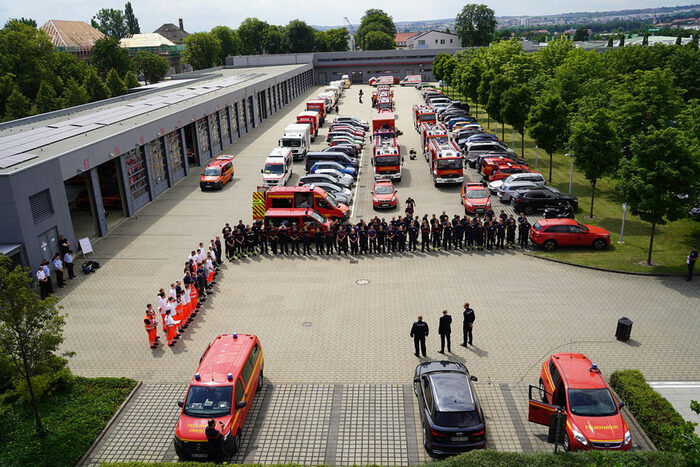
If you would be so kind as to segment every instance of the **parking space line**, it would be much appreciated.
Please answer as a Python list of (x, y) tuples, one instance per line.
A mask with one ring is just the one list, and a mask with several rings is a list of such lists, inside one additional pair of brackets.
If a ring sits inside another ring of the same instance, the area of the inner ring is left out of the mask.
[(499, 385), (512, 422), (514, 427), (523, 452), (535, 452), (526, 431), (510, 389), (509, 385), (502, 383)]
[(408, 384), (404, 384), (403, 393), (403, 398), (405, 425), (408, 460), (408, 465), (419, 465), (420, 463), (418, 449), (418, 443), (416, 427), (416, 422), (414, 414), (414, 397), (415, 397), (412, 385)]
[(336, 465), (337, 452), (341, 413), (343, 409), (342, 404), (343, 385), (337, 384), (334, 386), (329, 428), (326, 447), (324, 463), (328, 465)]

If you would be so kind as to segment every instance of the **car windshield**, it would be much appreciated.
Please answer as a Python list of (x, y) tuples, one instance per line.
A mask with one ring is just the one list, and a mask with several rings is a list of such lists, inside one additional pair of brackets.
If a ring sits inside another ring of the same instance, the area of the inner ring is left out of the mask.
[(281, 174), (284, 172), (284, 168), (283, 164), (273, 164), (269, 163), (265, 165), (264, 169), (264, 173), (267, 174)]
[(325, 223), (326, 221), (326, 219), (315, 211), (310, 211), (309, 214), (309, 216), (319, 223)]
[(420, 115), (420, 121), (434, 121), (435, 119), (435, 114), (433, 113), (427, 113), (429, 114), (424, 114)]
[(437, 168), (445, 170), (454, 169), (462, 169), (462, 159), (448, 159), (446, 160), (437, 160)]
[(203, 175), (208, 176), (216, 176), (220, 175), (221, 171), (222, 170), (218, 167), (210, 167), (206, 168)]
[(231, 413), (231, 407), (233, 386), (217, 386), (213, 387), (207, 386), (191, 386), (184, 405), (184, 414), (189, 416), (201, 418), (207, 418), (222, 417)]
[(589, 231), (588, 227), (583, 224), (581, 224), (581, 223), (577, 221), (577, 225), (582, 229), (583, 229), (583, 231), (587, 232)]
[(380, 167), (387, 166), (394, 166), (399, 165), (399, 157), (397, 156), (381, 156), (376, 158), (376, 166)]
[(282, 146), (285, 147), (299, 147), (301, 144), (301, 140), (299, 139), (282, 139)]
[(326, 199), (327, 202), (333, 207), (338, 207), (338, 204), (336, 200), (331, 193), (328, 193)]
[(570, 409), (573, 414), (583, 416), (609, 416), (617, 414), (617, 407), (609, 390), (604, 388), (598, 389), (568, 389), (568, 397)]
[(386, 184), (388, 185), (377, 185), (375, 189), (375, 194), (390, 194), (394, 192), (394, 190), (393, 186)]
[(467, 197), (471, 199), (482, 199), (487, 197), (486, 192), (485, 190), (468, 190), (467, 193)]

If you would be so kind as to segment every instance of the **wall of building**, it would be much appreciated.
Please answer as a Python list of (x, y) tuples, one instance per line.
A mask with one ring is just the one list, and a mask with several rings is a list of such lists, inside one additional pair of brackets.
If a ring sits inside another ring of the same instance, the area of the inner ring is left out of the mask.
[(457, 35), (436, 31), (430, 31), (424, 34), (412, 37), (407, 40), (407, 47), (410, 49), (457, 49), (461, 48), (461, 41)]

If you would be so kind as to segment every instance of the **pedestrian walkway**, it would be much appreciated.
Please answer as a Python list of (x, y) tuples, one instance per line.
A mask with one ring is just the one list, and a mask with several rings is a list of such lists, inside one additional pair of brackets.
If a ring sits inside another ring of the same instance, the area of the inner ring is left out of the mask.
[(700, 381), (652, 381), (647, 383), (668, 400), (684, 419), (690, 422), (696, 423), (695, 432), (700, 437), (700, 415), (690, 409), (690, 404), (692, 400), (700, 401)]

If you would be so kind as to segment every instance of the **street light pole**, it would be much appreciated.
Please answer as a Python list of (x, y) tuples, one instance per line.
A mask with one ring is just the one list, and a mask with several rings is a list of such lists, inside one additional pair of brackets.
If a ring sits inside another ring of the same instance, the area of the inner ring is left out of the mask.
[(572, 190), (573, 171), (574, 165), (574, 159), (572, 155), (570, 154), (566, 154), (566, 157), (570, 157), (571, 159), (570, 177), (569, 190), (569, 194), (571, 194)]
[(626, 214), (628, 206), (626, 202), (622, 204), (623, 211), (621, 227), (620, 239), (618, 243), (620, 244), (624, 244), (623, 237), (624, 233), (624, 229), (626, 217)]
[(537, 170), (538, 166), (538, 147), (536, 144), (536, 156), (535, 167)]

